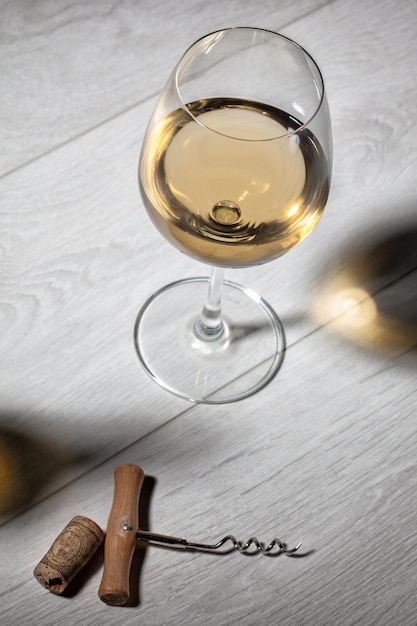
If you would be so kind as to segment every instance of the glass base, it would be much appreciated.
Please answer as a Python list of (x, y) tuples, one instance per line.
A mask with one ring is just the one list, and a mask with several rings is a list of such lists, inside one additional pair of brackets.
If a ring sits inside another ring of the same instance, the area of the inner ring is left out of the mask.
[(264, 387), (276, 374), (282, 362), (285, 349), (285, 336), (281, 322), (269, 304), (253, 291), (230, 281), (224, 281), (222, 287), (222, 311), (224, 331), (220, 339), (209, 341), (200, 339), (194, 329), (205, 300), (209, 284), (209, 278), (199, 277), (177, 281), (164, 287), (150, 297), (140, 310), (135, 323), (134, 336), (136, 350), (141, 364), (153, 380), (172, 393), (193, 403), (222, 404), (237, 401), (250, 396)]

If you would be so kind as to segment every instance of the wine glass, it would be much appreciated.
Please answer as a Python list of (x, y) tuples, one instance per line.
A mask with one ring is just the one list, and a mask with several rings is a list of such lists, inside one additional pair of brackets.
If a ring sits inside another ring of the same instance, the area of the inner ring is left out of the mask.
[(204, 36), (189, 47), (174, 69), (157, 103), (146, 132), (139, 161), (139, 180), (142, 199), (151, 220), (162, 235), (179, 250), (213, 267), (210, 276), (179, 280), (160, 289), (148, 299), (137, 315), (134, 333), (137, 354), (147, 373), (159, 384), (173, 393), (192, 402), (214, 404), (232, 402), (249, 396), (261, 389), (273, 378), (281, 365), (285, 348), (285, 336), (281, 322), (269, 304), (252, 289), (224, 279), (225, 268), (248, 267), (276, 259), (296, 246), (312, 231), (322, 214), (329, 192), (332, 157), (331, 125), (321, 72), (313, 59), (301, 46), (284, 36), (259, 28), (240, 27), (221, 30)]

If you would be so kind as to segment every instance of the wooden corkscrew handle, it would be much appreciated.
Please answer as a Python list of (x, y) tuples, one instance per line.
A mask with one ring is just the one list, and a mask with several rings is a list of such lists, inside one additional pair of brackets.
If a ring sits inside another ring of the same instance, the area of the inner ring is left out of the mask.
[(125, 604), (129, 598), (129, 587), (130, 569), (137, 538), (137, 531), (139, 526), (138, 511), (139, 497), (144, 477), (144, 471), (136, 465), (130, 464), (125, 464), (117, 467), (114, 476), (114, 498), (108, 521), (104, 550), (104, 570), (98, 594), (101, 600), (107, 604), (116, 606)]

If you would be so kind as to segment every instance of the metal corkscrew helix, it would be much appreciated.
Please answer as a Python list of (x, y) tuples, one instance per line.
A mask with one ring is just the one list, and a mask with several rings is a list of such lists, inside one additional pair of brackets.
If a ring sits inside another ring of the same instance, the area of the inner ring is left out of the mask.
[[(215, 551), (220, 549), (228, 542), (232, 544), (231, 550), (236, 550), (243, 554), (254, 554), (258, 552), (264, 555), (271, 556), (275, 556), (282, 554), (290, 556), (294, 554), (301, 546), (303, 542), (299, 542), (294, 548), (288, 548), (286, 544), (275, 538), (268, 544), (261, 543), (256, 537), (250, 537), (245, 543), (238, 540), (232, 535), (228, 535), (224, 537), (215, 544), (208, 544), (191, 542), (185, 539), (158, 534), (148, 531), (138, 530), (136, 534), (137, 540), (156, 545), (200, 551)], [(127, 531), (133, 529), (127, 524), (122, 528)], [(253, 546), (255, 550), (249, 550)], [(222, 553), (231, 552), (227, 550)]]

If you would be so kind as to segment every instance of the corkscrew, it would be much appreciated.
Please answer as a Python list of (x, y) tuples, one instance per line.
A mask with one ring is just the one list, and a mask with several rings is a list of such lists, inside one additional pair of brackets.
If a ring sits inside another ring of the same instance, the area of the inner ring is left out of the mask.
[(220, 549), (229, 542), (232, 550), (237, 550), (242, 553), (249, 553), (251, 546), (257, 551), (270, 555), (282, 554), (289, 555), (294, 554), (300, 547), (300, 543), (294, 548), (290, 549), (278, 539), (274, 539), (267, 545), (262, 544), (256, 537), (251, 537), (247, 542), (240, 542), (232, 535), (227, 535), (215, 544), (196, 543), (177, 537), (172, 537), (138, 529), (138, 508), (139, 496), (144, 477), (143, 470), (137, 466), (128, 464), (116, 468), (114, 478), (115, 483), (113, 504), (109, 516), (104, 549), (104, 571), (99, 590), (99, 596), (102, 601), (111, 605), (121, 605), (126, 603), (129, 597), (129, 579), (131, 562), (137, 541), (166, 546), (191, 550), (215, 551)]
[(98, 595), (102, 601), (110, 605), (123, 605), (129, 600), (130, 570), (135, 549), (140, 543), (194, 551), (213, 552), (226, 554), (235, 550), (248, 555), (259, 553), (269, 556), (275, 556), (282, 554), (289, 556), (294, 555), (301, 546), (301, 541), (293, 549), (276, 537), (268, 544), (263, 543), (253, 536), (243, 543), (230, 534), (213, 544), (191, 542), (183, 538), (160, 534), (139, 528), (138, 512), (139, 498), (144, 478), (144, 471), (136, 465), (126, 464), (116, 468), (114, 476), (114, 497), (108, 520), (105, 541), (103, 531), (94, 521), (82, 516), (76, 516), (67, 525), (35, 568), (34, 575), (41, 584), (53, 593), (62, 594), (75, 575), (90, 560), (104, 539), (104, 569)]
[[(238, 540), (232, 535), (227, 535), (214, 544), (197, 543), (181, 538), (158, 534), (147, 531), (138, 530), (136, 536), (139, 541), (161, 546), (187, 549), (193, 551), (219, 551), (225, 544), (230, 543), (232, 544), (229, 550), (222, 551), (222, 555), (236, 550), (243, 554), (252, 555), (258, 552), (267, 556), (275, 556), (282, 554), (290, 556), (294, 554), (301, 546), (303, 542), (299, 542), (294, 548), (288, 548), (287, 544), (283, 542), (278, 538), (274, 538), (268, 545), (261, 542), (255, 537), (250, 537), (245, 543)], [(131, 530), (130, 525), (124, 524), (124, 530)], [(252, 545), (254, 549), (251, 550)]]

